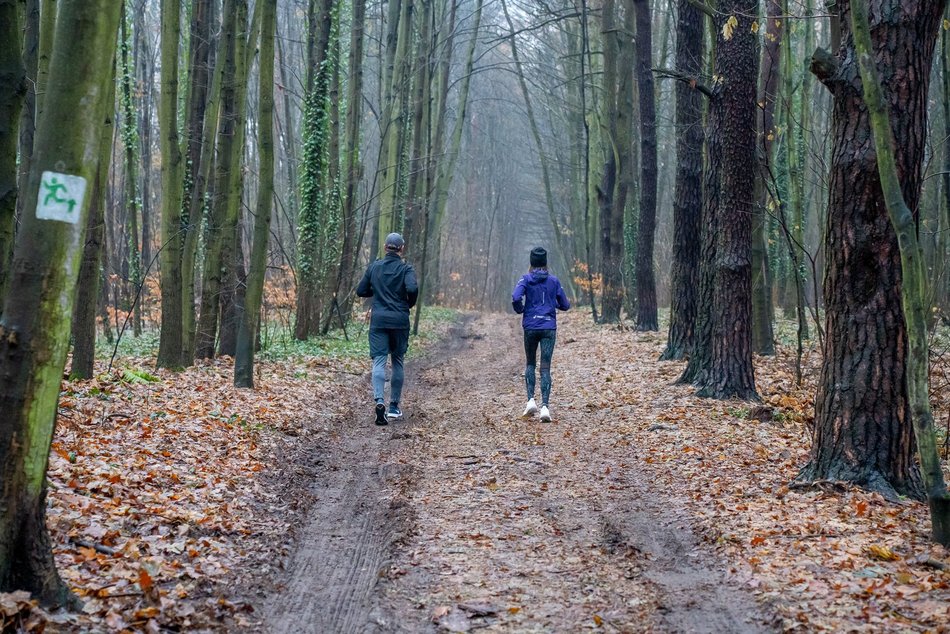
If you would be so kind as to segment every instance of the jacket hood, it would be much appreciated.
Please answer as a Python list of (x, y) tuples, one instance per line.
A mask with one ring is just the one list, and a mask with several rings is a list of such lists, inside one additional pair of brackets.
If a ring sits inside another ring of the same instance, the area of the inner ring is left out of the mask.
[(536, 269), (531, 272), (528, 276), (528, 282), (532, 284), (536, 284), (543, 283), (547, 280), (549, 276), (549, 272), (544, 269)]

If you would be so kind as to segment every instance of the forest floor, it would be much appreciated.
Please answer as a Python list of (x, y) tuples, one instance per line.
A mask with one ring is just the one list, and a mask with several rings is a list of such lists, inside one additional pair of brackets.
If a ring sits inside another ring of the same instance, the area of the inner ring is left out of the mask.
[(697, 399), (689, 387), (672, 385), (683, 364), (657, 361), (665, 336), (593, 325), (585, 314), (571, 312), (561, 319), (553, 367), (552, 424), (519, 417), (524, 403), (520, 329), (514, 315), (467, 316), (456, 325), (434, 327), (443, 337), (410, 362), (403, 420), (381, 428), (371, 423), (367, 361), (359, 357), (310, 357), (260, 363), (259, 390), (233, 390), (227, 361), (153, 377), (133, 364), (91, 382), (67, 383), (51, 465), (50, 520), (61, 573), (87, 606), (82, 614), (46, 614), (21, 597), (0, 595), (3, 624), (45, 624), (46, 631), (493, 632), (736, 632), (791, 631), (947, 632), (950, 619), (950, 552), (929, 542), (926, 506), (832, 484), (798, 488), (793, 479), (808, 455), (812, 387), (797, 388), (787, 357), (758, 360), (757, 382), (764, 405)]

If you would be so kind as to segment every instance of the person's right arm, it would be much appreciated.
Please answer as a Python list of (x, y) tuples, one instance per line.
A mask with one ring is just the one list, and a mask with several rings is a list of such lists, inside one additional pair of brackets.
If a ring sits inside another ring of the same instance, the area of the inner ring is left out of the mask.
[(524, 278), (520, 278), (512, 293), (512, 305), (514, 310), (517, 314), (521, 314), (524, 312), (525, 308), (523, 300), (525, 295), (525, 287)]
[(357, 296), (362, 297), (372, 297), (374, 293), (371, 282), (370, 273), (372, 268), (372, 264), (367, 268), (362, 278), (357, 287), (356, 292)]

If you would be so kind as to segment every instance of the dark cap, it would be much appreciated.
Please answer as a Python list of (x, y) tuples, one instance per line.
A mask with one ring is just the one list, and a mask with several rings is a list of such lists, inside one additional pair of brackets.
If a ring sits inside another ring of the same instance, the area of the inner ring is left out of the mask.
[(542, 247), (535, 247), (530, 253), (530, 266), (534, 268), (547, 267), (547, 251)]
[(395, 251), (403, 248), (405, 244), (403, 237), (398, 233), (390, 233), (385, 240), (385, 247), (387, 250), (391, 250)]

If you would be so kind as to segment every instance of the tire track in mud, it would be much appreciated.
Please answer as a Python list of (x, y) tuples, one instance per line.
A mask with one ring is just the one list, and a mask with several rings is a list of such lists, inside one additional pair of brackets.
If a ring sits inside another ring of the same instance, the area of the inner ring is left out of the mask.
[[(286, 585), (266, 606), (271, 632), (433, 632), (483, 630), (491, 632), (569, 632), (590, 629), (619, 632), (724, 632), (751, 633), (772, 631), (767, 613), (748, 594), (728, 584), (720, 566), (691, 531), (686, 509), (636, 471), (636, 448), (611, 449), (615, 434), (593, 415), (595, 404), (576, 397), (571, 407), (555, 405), (555, 424), (546, 425), (517, 418), (523, 403), (520, 334), (512, 317), (493, 315), (459, 323), (435, 352), (408, 367), (406, 421), (376, 429), (369, 415), (360, 415), (368, 398), (353, 404), (351, 420), (341, 427), (340, 447), (327, 449), (325, 474), (315, 484), (316, 500), (289, 565)], [(555, 404), (586, 381), (558, 371), (591, 356), (591, 350), (572, 344), (569, 326), (555, 353)], [(664, 403), (644, 401), (625, 415), (651, 418)]]
[[(375, 426), (369, 407), (372, 386), (367, 375), (359, 394), (351, 397), (347, 421), (339, 421), (340, 445), (323, 449), (324, 470), (313, 484), (314, 500), (306, 522), (297, 539), (296, 548), (287, 565), (287, 578), (278, 582), (279, 591), (267, 600), (265, 630), (277, 634), (359, 633), (379, 630), (382, 619), (374, 602), (374, 591), (380, 578), (386, 575), (393, 544), (403, 538), (410, 521), (402, 490), (412, 466), (387, 461), (388, 452), (405, 437), (413, 419), (413, 406), (406, 408), (406, 418), (384, 427)], [(422, 391), (416, 384), (417, 376), (435, 355), (451, 355), (460, 347), (469, 318), (465, 318), (453, 328), (437, 350), (407, 364), (406, 402)]]

